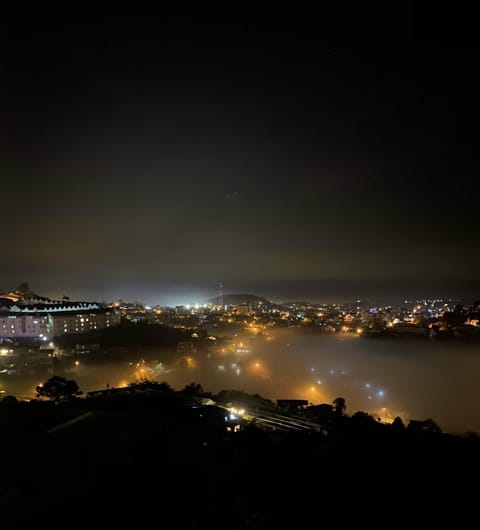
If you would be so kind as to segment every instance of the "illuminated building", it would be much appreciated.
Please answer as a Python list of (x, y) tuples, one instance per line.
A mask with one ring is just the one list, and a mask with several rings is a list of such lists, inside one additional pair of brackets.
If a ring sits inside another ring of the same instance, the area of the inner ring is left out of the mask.
[(120, 325), (120, 314), (118, 310), (106, 307), (102, 304), (91, 302), (83, 302), (57, 301), (46, 299), (23, 299), (15, 301), (0, 294), (0, 338), (17, 339), (27, 339), (44, 341), (67, 334), (78, 334)]

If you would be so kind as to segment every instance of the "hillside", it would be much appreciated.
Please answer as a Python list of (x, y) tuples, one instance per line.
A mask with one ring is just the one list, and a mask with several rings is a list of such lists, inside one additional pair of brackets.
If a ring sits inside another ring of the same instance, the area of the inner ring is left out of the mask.
[[(480, 442), (478, 436), (458, 437), (438, 432), (431, 420), (410, 425), (384, 425), (363, 413), (325, 418), (325, 406), (313, 412), (323, 416), (321, 430), (260, 428), (258, 421), (244, 425), (239, 432), (228, 431), (229, 415), (222, 402), (232, 398), (232, 392), (212, 396), (219, 405), (200, 405), (191, 390), (175, 392), (166, 385), (138, 384), (137, 388), (104, 390), (91, 397), (57, 405), (46, 402), (17, 403), (11, 398), (0, 401), (0, 448), (5, 456), (0, 487), (0, 507), (6, 528), (23, 528), (33, 524), (40, 528), (92, 528), (98, 517), (118, 526), (133, 515), (137, 527), (156, 520), (160, 515), (169, 521), (173, 515), (179, 528), (218, 528), (227, 518), (232, 528), (277, 528), (286, 515), (317, 519), (316, 511), (306, 510), (305, 494), (313, 495), (320, 500), (327, 496), (345, 497), (362, 495), (374, 505), (380, 495), (478, 494), (478, 484), (464, 478), (476, 476), (480, 470)], [(264, 410), (265, 401), (258, 396), (249, 396), (261, 414), (273, 414)], [(288, 421), (288, 413), (283, 411), (277, 423)], [(179, 511), (170, 511), (179, 501), (184, 508)], [(298, 424), (298, 415), (290, 418)]]
[[(226, 305), (235, 305), (244, 304), (253, 305), (261, 303), (267, 305), (275, 305), (269, 300), (267, 298), (252, 294), (225, 294), (223, 297), (223, 303)], [(208, 304), (218, 305), (222, 302), (219, 296), (208, 299)]]

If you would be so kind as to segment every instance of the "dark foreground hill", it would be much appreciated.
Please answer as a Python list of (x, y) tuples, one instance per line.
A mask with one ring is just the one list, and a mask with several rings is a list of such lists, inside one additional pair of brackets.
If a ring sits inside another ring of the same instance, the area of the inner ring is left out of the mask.
[(480, 470), (480, 442), (476, 436), (461, 438), (426, 429), (408, 429), (380, 424), (366, 415), (332, 416), (318, 429), (303, 431), (259, 428), (256, 424), (234, 423), (224, 406), (200, 404), (199, 397), (187, 392), (174, 392), (165, 385), (153, 388), (144, 387), (100, 392), (87, 398), (59, 405), (43, 402), (17, 403), (11, 398), (0, 403), (0, 449), (3, 456), (0, 489), (0, 510), (5, 528), (80, 528), (115, 527), (129, 522), (140, 528), (147, 523), (150, 527), (189, 528), (270, 528), (288, 520), (317, 520), (320, 511), (327, 510), (336, 497), (344, 503), (346, 497), (361, 499), (373, 507), (380, 496), (432, 496), (478, 494), (480, 489), (474, 479)]

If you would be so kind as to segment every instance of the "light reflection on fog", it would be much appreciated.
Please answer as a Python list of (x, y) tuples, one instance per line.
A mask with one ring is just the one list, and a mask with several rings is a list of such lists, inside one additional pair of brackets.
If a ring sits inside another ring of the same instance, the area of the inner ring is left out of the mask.
[[(304, 398), (313, 403), (330, 402), (336, 397), (341, 396), (347, 400), (347, 414), (357, 410), (374, 411), (383, 418), (391, 419), (398, 414), (406, 418), (425, 419), (431, 416), (444, 431), (455, 432), (480, 431), (480, 386), (477, 381), (480, 371), (480, 345), (467, 345), (457, 342), (433, 342), (426, 339), (369, 339), (350, 334), (302, 334), (285, 330), (273, 332), (273, 340), (247, 340), (249, 353), (210, 355), (200, 353), (159, 366), (158, 363), (146, 362), (143, 374), (149, 378), (167, 382), (177, 390), (194, 381), (213, 393), (230, 388), (255, 393), (274, 400), (278, 398)], [(138, 368), (127, 363), (83, 366), (64, 375), (76, 379), (83, 391), (124, 384), (140, 376)], [(2, 383), (8, 392), (26, 396), (37, 382), (35, 378), (20, 379), (2, 378)]]

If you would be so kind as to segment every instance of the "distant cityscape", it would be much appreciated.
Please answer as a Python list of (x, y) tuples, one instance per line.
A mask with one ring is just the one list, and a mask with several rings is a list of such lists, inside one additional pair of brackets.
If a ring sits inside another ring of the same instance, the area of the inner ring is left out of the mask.
[(367, 337), (396, 336), (420, 336), (435, 340), (451, 338), (473, 340), (480, 338), (480, 301), (474, 301), (469, 305), (462, 305), (458, 299), (431, 299), (405, 300), (401, 306), (374, 306), (360, 299), (350, 303), (317, 304), (302, 302), (279, 304), (260, 296), (249, 294), (221, 294), (203, 304), (179, 305), (174, 307), (116, 300), (111, 302), (73, 301), (66, 297), (58, 301), (38, 295), (25, 283), (14, 290), (0, 294), (0, 373), (28, 373), (40, 369), (51, 371), (54, 359), (69, 352), (58, 345), (64, 339), (75, 338), (77, 351), (86, 351), (81, 341), (86, 338), (90, 344), (95, 336), (103, 330), (127, 324), (142, 324), (154, 327), (161, 326), (176, 329), (183, 334), (175, 347), (178, 354), (189, 354), (203, 348), (214, 354), (242, 354), (247, 347), (240, 341), (233, 341), (232, 337), (243, 334), (268, 340), (273, 329), (298, 329), (307, 333), (348, 333)]

